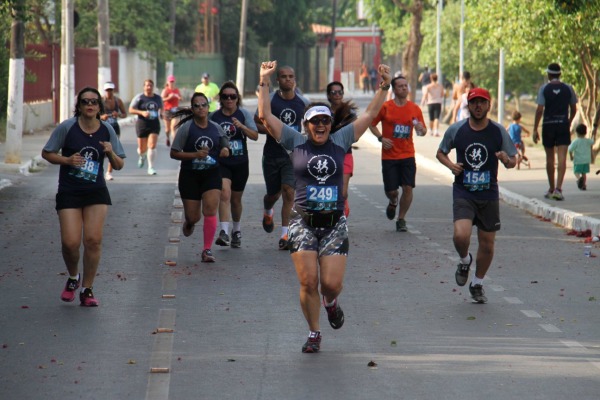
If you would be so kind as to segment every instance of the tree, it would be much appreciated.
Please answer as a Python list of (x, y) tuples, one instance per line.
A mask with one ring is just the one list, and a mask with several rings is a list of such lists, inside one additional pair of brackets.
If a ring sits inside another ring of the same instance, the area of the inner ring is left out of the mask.
[(596, 0), (591, 1), (575, 0), (533, 0), (526, 2), (515, 0), (489, 0), (485, 1), (469, 1), (468, 6), (468, 26), (474, 37), (476, 46), (494, 49), (505, 48), (506, 64), (513, 67), (524, 65), (536, 65), (539, 73), (538, 86), (542, 83), (546, 66), (551, 62), (559, 62), (563, 70), (563, 79), (573, 85), (580, 98), (580, 112), (583, 120), (588, 124), (596, 108), (600, 86), (599, 72), (600, 62), (600, 38), (596, 33), (600, 28), (600, 2)]

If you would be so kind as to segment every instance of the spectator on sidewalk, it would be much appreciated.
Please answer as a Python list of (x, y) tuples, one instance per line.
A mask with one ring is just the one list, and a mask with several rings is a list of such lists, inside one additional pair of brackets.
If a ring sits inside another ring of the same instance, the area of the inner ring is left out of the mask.
[[(497, 177), (499, 161), (507, 168), (515, 168), (517, 151), (503, 126), (490, 120), (487, 116), (490, 110), (491, 97), (487, 89), (475, 88), (469, 92), (468, 100), (470, 116), (467, 120), (455, 123), (447, 129), (437, 152), (436, 158), (450, 170), (455, 177), (453, 191), (454, 246), (460, 258), (455, 275), (456, 285), (463, 286), (468, 282), (470, 267), (474, 259), (469, 251), (473, 225), (477, 226), (478, 247), (475, 260), (476, 264), (475, 273), (468, 288), (474, 303), (486, 303), (487, 299), (483, 287), (484, 278), (492, 262), (496, 232), (500, 229), (499, 193)], [(448, 155), (453, 148), (456, 152), (456, 162), (452, 161)]]
[(430, 71), (428, 66), (425, 66), (423, 72), (419, 75), (418, 80), (422, 87), (423, 88), (428, 85), (432, 82), (432, 75)]
[[(577, 110), (577, 96), (571, 86), (560, 81), (561, 71), (560, 65), (556, 63), (551, 63), (546, 70), (549, 82), (543, 85), (540, 89), (536, 101), (538, 105), (536, 109), (533, 132), (533, 140), (536, 144), (540, 138), (538, 128), (543, 116), (542, 129), (542, 142), (546, 155), (546, 170), (550, 189), (543, 195), (547, 199), (564, 200), (562, 189), (566, 168), (567, 149), (570, 143), (570, 127)], [(557, 161), (557, 167), (555, 172), (555, 157)]]
[(579, 124), (575, 130), (578, 137), (569, 145), (568, 150), (571, 161), (573, 161), (573, 171), (577, 181), (577, 187), (581, 190), (587, 190), (587, 175), (590, 171), (590, 164), (592, 160), (592, 147), (594, 143), (592, 139), (586, 138), (587, 132), (587, 127), (583, 124)]
[(529, 137), (530, 133), (525, 127), (523, 127), (520, 123), (522, 116), (520, 112), (515, 110), (512, 114), (512, 118), (513, 122), (506, 128), (518, 152), (517, 157), (517, 169), (520, 169), (520, 164), (523, 163), (531, 169), (531, 165), (529, 160), (525, 154), (525, 145), (522, 139), (522, 132), (525, 132)]
[(423, 94), (421, 103), (421, 107), (427, 105), (431, 131), (433, 136), (439, 136), (439, 120), (441, 115), (442, 105), (444, 98), (444, 88), (438, 81), (438, 75), (434, 73), (430, 75), (431, 83), (423, 87)]

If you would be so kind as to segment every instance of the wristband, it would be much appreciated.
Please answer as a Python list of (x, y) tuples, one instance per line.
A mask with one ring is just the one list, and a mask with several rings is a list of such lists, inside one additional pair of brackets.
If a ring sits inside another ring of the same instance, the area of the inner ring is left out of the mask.
[(381, 82), (380, 86), (378, 87), (384, 91), (390, 90), (389, 89), (391, 85), (389, 84), (384, 84), (384, 82)]
[(261, 86), (267, 86), (268, 88), (269, 84), (269, 83), (260, 82), (259, 85), (259, 86), (263, 87)]
[(380, 143), (382, 142), (382, 138), (384, 137), (381, 136), (377, 138)]

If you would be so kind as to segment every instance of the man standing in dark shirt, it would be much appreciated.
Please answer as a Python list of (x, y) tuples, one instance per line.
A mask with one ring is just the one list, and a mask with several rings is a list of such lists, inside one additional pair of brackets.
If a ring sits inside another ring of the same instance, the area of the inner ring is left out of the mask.
[[(543, 197), (558, 200), (565, 200), (562, 191), (562, 185), (566, 169), (567, 150), (570, 143), (570, 129), (571, 123), (577, 112), (577, 97), (572, 87), (560, 81), (561, 69), (560, 65), (556, 63), (551, 63), (546, 70), (549, 82), (545, 84), (540, 88), (537, 99), (537, 106), (534, 123), (533, 134), (534, 144), (539, 141), (538, 127), (543, 116), (542, 129), (542, 142), (546, 155), (546, 168), (549, 184), (549, 188)], [(555, 152), (557, 157), (557, 174), (555, 182)]]

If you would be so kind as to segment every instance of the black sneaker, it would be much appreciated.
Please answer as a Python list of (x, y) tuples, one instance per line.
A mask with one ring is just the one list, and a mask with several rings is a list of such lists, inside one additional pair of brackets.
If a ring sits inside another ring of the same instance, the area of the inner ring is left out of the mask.
[(214, 243), (220, 246), (229, 246), (230, 244), (230, 239), (228, 234), (223, 230), (221, 230), (218, 237)]
[(316, 353), (320, 351), (321, 336), (320, 332), (315, 332), (317, 333), (311, 333), (308, 338), (304, 345), (302, 347), (302, 352), (305, 353)]
[(278, 245), (280, 250), (289, 250), (289, 247), (288, 234), (285, 234), (284, 236), (280, 238)]
[(407, 232), (407, 229), (406, 222), (404, 219), (400, 219), (396, 221), (396, 231), (399, 232)]
[(397, 204), (393, 204), (389, 203), (386, 209), (386, 216), (389, 220), (393, 220), (395, 216)]
[(457, 267), (457, 269), (455, 273), (455, 278), (457, 285), (462, 286), (463, 286), (467, 283), (469, 274), (470, 267), (472, 263), (473, 259), (472, 260), (472, 255), (469, 253), (470, 260), (468, 264), (464, 264), (460, 262), (459, 263)]
[(487, 302), (487, 297), (485, 296), (485, 292), (481, 284), (474, 285), (470, 284), (472, 285), (469, 285), (469, 291), (474, 302), (476, 303), (483, 304)]
[(234, 248), (240, 248), (241, 246), (241, 238), (242, 236), (240, 231), (236, 231), (232, 233), (231, 243), (231, 247)]
[[(336, 299), (333, 306), (325, 306), (326, 312), (327, 310), (328, 320), (330, 324), (333, 329), (339, 329), (343, 326), (344, 322), (344, 314), (339, 304), (337, 299)], [(323, 296), (323, 302), (325, 305), (325, 299)]]

